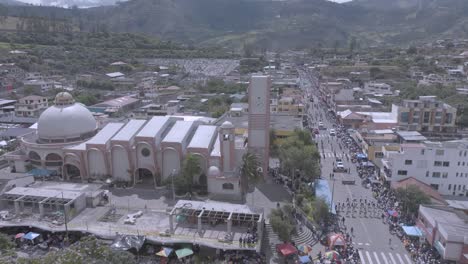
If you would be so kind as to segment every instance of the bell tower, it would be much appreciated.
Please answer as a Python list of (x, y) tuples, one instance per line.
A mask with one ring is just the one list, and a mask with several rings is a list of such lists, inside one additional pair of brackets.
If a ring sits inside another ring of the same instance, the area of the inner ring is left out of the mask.
[(248, 132), (248, 150), (257, 155), (262, 168), (264, 177), (266, 177), (268, 173), (269, 155), (269, 145), (270, 115), (270, 97), (271, 81), (269, 76), (259, 75), (253, 75), (251, 78), (248, 90), (249, 117)]

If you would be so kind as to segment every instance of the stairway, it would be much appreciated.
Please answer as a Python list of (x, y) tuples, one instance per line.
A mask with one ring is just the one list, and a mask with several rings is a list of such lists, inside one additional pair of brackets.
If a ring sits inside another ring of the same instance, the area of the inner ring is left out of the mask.
[(276, 245), (281, 244), (282, 242), (274, 231), (269, 223), (266, 223), (265, 226), (263, 241), (262, 246), (262, 250), (265, 254), (267, 258), (267, 260), (269, 259), (271, 264), (272, 263), (278, 263), (278, 257), (276, 249)]
[(313, 234), (311, 230), (305, 226), (302, 226), (302, 231), (298, 229), (297, 233), (299, 234), (293, 236), (292, 239), (295, 242), (296, 246), (302, 245), (304, 244), (312, 246), (318, 241), (313, 237)]

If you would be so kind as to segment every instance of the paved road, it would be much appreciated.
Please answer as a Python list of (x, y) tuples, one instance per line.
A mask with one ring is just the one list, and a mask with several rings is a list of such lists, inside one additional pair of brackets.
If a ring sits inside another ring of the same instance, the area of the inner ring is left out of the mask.
[[(309, 112), (314, 127), (317, 127), (318, 122), (323, 122), (327, 130), (321, 130), (317, 138), (319, 145), (319, 149), (322, 155), (321, 166), (322, 164), (322, 177), (328, 179), (330, 187), (334, 186), (334, 203), (345, 202), (347, 198), (365, 199), (375, 201), (370, 190), (361, 186), (361, 179), (357, 176), (357, 172), (355, 166), (344, 158), (349, 153), (346, 149), (340, 150), (338, 143), (338, 139), (329, 135), (329, 129), (332, 128), (332, 123), (326, 116), (327, 108), (323, 105), (319, 104), (319, 100), (316, 95), (318, 91), (318, 81), (315, 76), (312, 76), (304, 72), (300, 72), (301, 84), (309, 95), (314, 96), (314, 102), (310, 103)], [(380, 217), (381, 212), (378, 212), (374, 218), (356, 215), (354, 218), (350, 216), (345, 218), (345, 224), (349, 231), (352, 226), (354, 230), (353, 242), (360, 252), (360, 259), (363, 264), (407, 264), (412, 262), (407, 252), (398, 238), (390, 234), (387, 225), (383, 223)], [(335, 175), (335, 182), (328, 177), (333, 170), (333, 167), (336, 157), (341, 157), (344, 163), (345, 168), (351, 168), (350, 174)], [(342, 185), (340, 177), (347, 179), (352, 179), (356, 181), (356, 185)], [(389, 245), (389, 239), (393, 241)]]

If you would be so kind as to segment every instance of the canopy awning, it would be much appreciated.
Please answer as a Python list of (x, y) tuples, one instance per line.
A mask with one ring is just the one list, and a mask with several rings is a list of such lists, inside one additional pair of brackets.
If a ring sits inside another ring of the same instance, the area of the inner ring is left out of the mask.
[(422, 231), (416, 226), (402, 226), (403, 229), (406, 235), (407, 234), (409, 236), (420, 237), (424, 236), (423, 235)]
[(34, 232), (30, 232), (28, 233), (21, 238), (23, 238), (29, 240), (33, 240), (39, 236), (41, 235), (39, 234)]
[(296, 248), (291, 244), (287, 243), (285, 244), (280, 244), (276, 246), (278, 252), (283, 256), (288, 256), (294, 254), (296, 254), (298, 252)]
[(191, 249), (187, 248), (181, 248), (183, 249), (176, 250), (176, 254), (179, 259), (189, 256), (193, 254), (193, 251)]
[(398, 217), (398, 215), (399, 215), (397, 211), (393, 210), (389, 210), (387, 211), (388, 215), (389, 215), (393, 217)]
[(311, 260), (309, 256), (307, 255), (303, 256), (301, 256), (300, 259), (300, 261), (302, 264), (311, 263)]
[(336, 214), (335, 206), (333, 202), (332, 201), (332, 193), (330, 189), (330, 187), (327, 180), (316, 180), (315, 185), (315, 193), (316, 197), (323, 199), (328, 206), (332, 214)]
[(172, 253), (173, 249), (168, 247), (164, 247), (157, 253), (156, 254), (157, 256), (166, 257), (170, 257), (168, 256)]
[(364, 153), (360, 153), (355, 156), (359, 159), (367, 159), (367, 155)]

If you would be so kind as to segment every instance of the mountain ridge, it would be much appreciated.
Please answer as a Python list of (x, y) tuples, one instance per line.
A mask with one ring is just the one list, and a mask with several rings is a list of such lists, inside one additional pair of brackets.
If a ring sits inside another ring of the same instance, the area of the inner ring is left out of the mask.
[(164, 39), (177, 41), (192, 45), (222, 46), (238, 48), (249, 43), (263, 49), (308, 48), (319, 45), (332, 47), (336, 45), (345, 47), (351, 39), (356, 39), (362, 47), (373, 45), (407, 45), (415, 42), (448, 37), (468, 37), (468, 1), (460, 0), (397, 0), (396, 5), (388, 4), (387, 8), (367, 4), (370, 2), (384, 4), (383, 0), (357, 0), (344, 4), (339, 4), (322, 0), (272, 1), (232, 0), (132, 0), (111, 6), (103, 6), (86, 9), (67, 9), (48, 7), (8, 7), (7, 14), (15, 16), (38, 16), (68, 20), (84, 31), (102, 31), (144, 33)]

